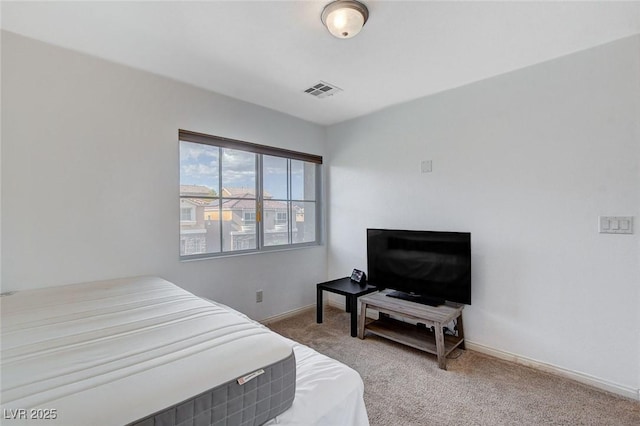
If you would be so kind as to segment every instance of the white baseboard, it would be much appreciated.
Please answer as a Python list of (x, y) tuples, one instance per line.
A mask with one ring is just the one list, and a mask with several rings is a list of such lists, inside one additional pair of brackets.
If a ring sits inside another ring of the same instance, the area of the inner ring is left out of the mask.
[(342, 300), (332, 299), (334, 298), (328, 297), (324, 300), (327, 305), (335, 307), (340, 309), (343, 310), (346, 308), (346, 301), (341, 297)]
[[(563, 377), (606, 391), (632, 399), (640, 401), (640, 389), (624, 386), (596, 377), (543, 362), (502, 350), (493, 348), (467, 340), (465, 339), (466, 348), (481, 353), (518, 364)], [(316, 308), (314, 304), (276, 316), (261, 322), (273, 321), (286, 318), (308, 309)], [(329, 298), (325, 299), (326, 304), (343, 310), (345, 309), (345, 303), (344, 298)], [(367, 315), (377, 319), (377, 313), (373, 312), (367, 312)]]
[(599, 378), (536, 360), (512, 353), (469, 341), (465, 339), (465, 344), (467, 349), (475, 351), (501, 359), (549, 373), (574, 380), (581, 383), (635, 400), (640, 400), (640, 389), (636, 389), (624, 386)]
[(269, 317), (258, 322), (262, 323), (260, 324), (266, 325), (272, 322), (283, 320), (309, 310), (317, 308), (315, 302), (314, 304), (305, 306), (270, 317)]
[[(596, 377), (557, 366), (512, 353), (473, 342), (465, 339), (467, 349), (472, 350), (501, 359), (549, 373), (574, 380), (581, 383), (625, 397), (640, 401), (640, 389), (624, 386)], [(346, 308), (344, 300), (329, 298), (327, 304), (342, 309)], [(378, 317), (375, 312), (367, 312), (367, 316)]]

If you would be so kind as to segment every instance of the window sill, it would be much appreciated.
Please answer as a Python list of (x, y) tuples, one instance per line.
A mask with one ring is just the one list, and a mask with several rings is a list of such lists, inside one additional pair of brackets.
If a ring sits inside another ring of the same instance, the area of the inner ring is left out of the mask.
[(292, 251), (305, 249), (325, 247), (323, 243), (304, 243), (293, 246), (279, 246), (267, 247), (262, 250), (252, 250), (229, 252), (210, 254), (200, 254), (196, 255), (180, 256), (179, 262), (186, 262), (221, 259), (232, 257), (254, 255)]

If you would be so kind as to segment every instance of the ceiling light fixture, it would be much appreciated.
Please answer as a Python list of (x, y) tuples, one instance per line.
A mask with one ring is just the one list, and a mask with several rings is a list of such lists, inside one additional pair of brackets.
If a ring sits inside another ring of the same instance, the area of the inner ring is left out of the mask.
[(337, 0), (325, 6), (321, 16), (322, 22), (333, 36), (344, 39), (353, 37), (358, 34), (368, 19), (369, 13), (367, 7), (363, 4), (354, 0)]

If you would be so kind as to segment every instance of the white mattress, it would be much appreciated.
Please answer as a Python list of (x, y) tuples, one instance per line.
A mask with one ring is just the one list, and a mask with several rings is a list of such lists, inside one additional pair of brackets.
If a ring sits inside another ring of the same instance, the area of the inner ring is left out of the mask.
[[(369, 426), (363, 398), (364, 383), (354, 370), (305, 346), (276, 334), (242, 314), (223, 305), (201, 299), (160, 278), (140, 277), (20, 292), (0, 298), (1, 324), (1, 405), (4, 425), (45, 424), (84, 425), (105, 423), (119, 425), (134, 421), (246, 373), (252, 365), (263, 366), (285, 357), (293, 350), (296, 357), (296, 395), (291, 408), (265, 425), (290, 426)], [(8, 420), (17, 409), (56, 410), (54, 420)], [(251, 343), (248, 347), (236, 339), (240, 336), (246, 336)], [(149, 391), (162, 385), (162, 395)], [(144, 349), (139, 349), (142, 338), (148, 341)]]
[[(281, 360), (291, 354), (292, 346), (274, 333), (223, 307), (201, 299), (160, 278), (152, 277), (139, 277), (19, 292), (0, 298), (2, 319), (1, 385), (3, 424), (21, 424), (25, 423), (77, 425), (104, 424), (107, 418), (109, 424), (119, 425), (134, 421), (253, 371)], [(55, 410), (55, 420), (29, 419), (32, 415), (31, 409)], [(20, 409), (27, 410), (27, 421), (9, 421), (6, 417), (12, 417)], [(164, 392), (152, 392), (161, 386)]]

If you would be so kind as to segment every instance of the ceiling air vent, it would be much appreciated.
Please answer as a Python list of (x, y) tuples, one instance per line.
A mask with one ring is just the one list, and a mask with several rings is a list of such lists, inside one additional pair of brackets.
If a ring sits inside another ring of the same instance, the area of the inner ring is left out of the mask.
[(338, 87), (324, 81), (320, 81), (320, 82), (303, 91), (317, 98), (322, 98), (333, 95), (343, 90)]

